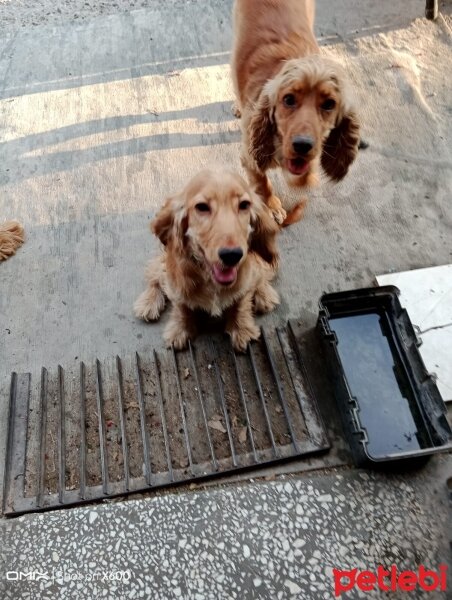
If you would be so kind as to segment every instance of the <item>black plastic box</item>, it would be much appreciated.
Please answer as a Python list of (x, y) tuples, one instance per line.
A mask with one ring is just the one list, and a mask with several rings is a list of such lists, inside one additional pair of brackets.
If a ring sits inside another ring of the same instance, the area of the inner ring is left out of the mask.
[(419, 342), (406, 310), (401, 307), (398, 297), (399, 291), (395, 286), (384, 286), (322, 295), (317, 326), (323, 339), (343, 424), (357, 466), (385, 465), (403, 459), (418, 462), (428, 455), (452, 449), (452, 431), (446, 417), (446, 408), (433, 378), (427, 371), (418, 350)]

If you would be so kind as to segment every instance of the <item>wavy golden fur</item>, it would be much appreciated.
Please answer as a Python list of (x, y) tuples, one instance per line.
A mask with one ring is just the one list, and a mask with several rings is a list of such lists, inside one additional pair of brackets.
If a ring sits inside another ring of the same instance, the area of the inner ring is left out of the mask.
[(266, 171), (271, 168), (281, 167), (290, 185), (302, 187), (313, 184), (320, 164), (331, 179), (337, 181), (345, 176), (357, 153), (359, 141), (359, 125), (344, 70), (335, 62), (322, 56), (313, 32), (315, 5), (314, 0), (234, 0), (234, 39), (232, 73), (236, 96), (236, 114), (241, 116), (242, 130), (242, 161), (250, 182), (273, 212), (279, 223), (290, 224), (302, 217), (302, 202), (287, 216), (279, 199), (274, 195)]
[(24, 243), (24, 230), (21, 224), (16, 221), (8, 221), (0, 225), (0, 262), (15, 254), (16, 250)]
[(253, 312), (270, 312), (279, 302), (278, 295), (271, 285), (278, 259), (276, 240), (279, 229), (270, 211), (239, 175), (226, 169), (203, 170), (191, 180), (182, 191), (167, 200), (151, 224), (151, 229), (164, 245), (163, 253), (149, 263), (146, 273), (147, 287), (134, 304), (135, 315), (145, 320), (158, 320), (168, 298), (172, 304), (172, 310), (164, 334), (165, 341), (177, 349), (184, 348), (196, 335), (194, 311), (200, 309), (213, 316), (225, 316), (225, 329), (230, 335), (235, 350), (244, 351), (249, 341), (259, 337), (259, 330), (254, 321)]

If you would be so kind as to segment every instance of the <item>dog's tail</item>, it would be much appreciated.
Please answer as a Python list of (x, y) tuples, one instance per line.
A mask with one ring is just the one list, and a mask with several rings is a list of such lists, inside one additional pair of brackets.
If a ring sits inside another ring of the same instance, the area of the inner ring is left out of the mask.
[(16, 250), (24, 243), (24, 230), (22, 225), (16, 221), (8, 221), (0, 225), (0, 261), (6, 260), (6, 259), (15, 254)]

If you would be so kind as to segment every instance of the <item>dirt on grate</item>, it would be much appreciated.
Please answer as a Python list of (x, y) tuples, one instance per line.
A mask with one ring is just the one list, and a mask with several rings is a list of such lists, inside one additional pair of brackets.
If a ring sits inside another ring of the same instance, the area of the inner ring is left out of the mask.
[[(153, 483), (176, 481), (231, 468), (236, 460), (237, 466), (248, 466), (266, 460), (296, 453), (294, 441), (308, 441), (309, 435), (297, 394), (304, 393), (301, 373), (286, 330), (279, 339), (275, 334), (254, 344), (246, 354), (235, 354), (228, 339), (221, 336), (201, 336), (191, 348), (183, 352), (165, 350), (140, 356), (107, 360), (62, 373), (62, 381), (60, 386), (58, 369), (48, 373), (46, 398), (47, 410), (45, 445), (45, 494), (58, 493), (61, 458), (59, 451), (60, 419), (60, 394), (64, 399), (65, 425), (64, 430), (65, 452), (64, 492), (72, 492), (85, 484), (87, 488), (106, 487), (107, 491), (127, 491), (127, 479), (134, 490)], [(27, 461), (26, 494), (31, 497), (37, 494), (40, 473), (39, 456), (41, 387), (35, 383), (32, 391), (28, 447), (34, 451), (34, 459)], [(81, 470), (85, 458), (85, 473)], [(106, 473), (102, 468), (103, 455)]]
[[(125, 436), (128, 456), (130, 477), (139, 477), (143, 475), (144, 469), (144, 450), (141, 435), (141, 429), (140, 412), (138, 400), (137, 386), (134, 374), (134, 366), (131, 361), (127, 361), (124, 366), (123, 399), (124, 421)], [(122, 438), (120, 434), (117, 441), (122, 444)]]
[[(65, 414), (65, 489), (72, 491), (80, 487), (80, 436), (81, 432), (80, 407), (79, 396), (80, 398), (79, 378), (76, 376), (80, 373), (78, 368), (75, 372), (67, 370), (64, 374), (64, 385), (63, 392), (64, 396)], [(71, 401), (75, 396), (78, 400), (77, 402)]]
[(58, 433), (59, 411), (58, 386), (58, 378), (57, 373), (49, 373), (47, 387), (47, 422), (46, 435), (45, 469), (44, 488), (49, 493), (56, 492), (58, 488), (59, 471), (58, 458)]

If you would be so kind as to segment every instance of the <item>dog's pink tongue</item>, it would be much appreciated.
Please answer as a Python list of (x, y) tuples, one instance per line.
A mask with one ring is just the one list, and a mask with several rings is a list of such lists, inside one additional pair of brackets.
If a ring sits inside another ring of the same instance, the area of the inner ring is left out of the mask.
[(309, 163), (303, 159), (299, 158), (295, 159), (292, 159), (288, 160), (288, 167), (290, 172), (295, 175), (300, 175), (307, 171), (308, 167), (309, 167)]
[(215, 264), (213, 267), (213, 273), (216, 281), (221, 284), (227, 284), (231, 283), (236, 280), (237, 268), (235, 267), (226, 267), (222, 268), (221, 266)]

